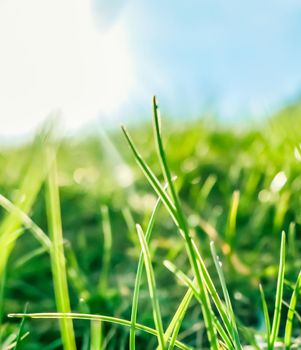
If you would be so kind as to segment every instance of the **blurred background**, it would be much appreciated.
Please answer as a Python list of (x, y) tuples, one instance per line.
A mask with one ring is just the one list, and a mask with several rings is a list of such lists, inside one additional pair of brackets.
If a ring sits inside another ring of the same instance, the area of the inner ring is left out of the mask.
[(301, 55), (301, 4), (298, 0), (278, 1), (263, 1), (255, 0), (251, 2), (212, 0), (180, 2), (133, 0), (92, 0), (88, 1), (72, 0), (0, 0), (0, 116), (2, 141), (30, 133), (53, 111), (60, 112), (67, 130), (77, 130), (90, 127), (97, 120), (104, 124), (117, 126), (130, 120), (136, 122), (149, 116), (150, 97), (155, 94), (159, 96), (162, 107), (172, 118), (182, 119), (199, 117), (204, 111), (211, 113), (226, 121), (249, 120), (254, 121), (265, 117), (283, 105), (299, 98), (301, 79), (300, 61)]

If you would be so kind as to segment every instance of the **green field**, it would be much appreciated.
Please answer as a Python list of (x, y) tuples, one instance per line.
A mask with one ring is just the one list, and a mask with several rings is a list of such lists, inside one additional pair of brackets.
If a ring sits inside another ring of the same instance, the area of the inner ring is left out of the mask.
[[(255, 349), (301, 349), (300, 265), (301, 261), (301, 107), (296, 104), (285, 108), (264, 121), (253, 125), (224, 125), (211, 118), (181, 122), (163, 118), (161, 131), (154, 105), (154, 121), (127, 127), (128, 132), (116, 129), (107, 132), (99, 131), (83, 136), (59, 138), (55, 126), (44, 127), (31, 142), (16, 146), (2, 146), (0, 154), (0, 241), (0, 349), (36, 350), (62, 349), (66, 350), (137, 349), (242, 349), (247, 345)], [(30, 314), (23, 319), (18, 313)]]

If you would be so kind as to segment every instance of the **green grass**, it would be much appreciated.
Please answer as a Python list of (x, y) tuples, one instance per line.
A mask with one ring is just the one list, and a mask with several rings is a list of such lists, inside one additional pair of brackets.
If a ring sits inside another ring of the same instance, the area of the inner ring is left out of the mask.
[(144, 233), (139, 225), (137, 225), (137, 231), (139, 239), (141, 246), (147, 276), (149, 292), (152, 304), (153, 314), (154, 321), (158, 336), (158, 343), (161, 350), (166, 350), (166, 343), (164, 337), (164, 333), (161, 315), (160, 307), (158, 299), (154, 271), (152, 265), (151, 258), (147, 243), (145, 239)]
[[(63, 239), (60, 206), (59, 192), (55, 156), (50, 152), (49, 161), (51, 161), (49, 173), (47, 179), (47, 194), (46, 199), (47, 213), (49, 232), (52, 244), (50, 250), (50, 255), (53, 278), (53, 284), (56, 303), (58, 312), (66, 313), (71, 312), (70, 301), (68, 287), (66, 265), (66, 261), (64, 253), (64, 243)], [(63, 346), (65, 350), (75, 350), (76, 346), (75, 337), (72, 320), (62, 319), (60, 322), (60, 328)]]
[[(107, 135), (103, 141), (96, 135), (50, 142), (49, 132), (40, 135), (32, 144), (0, 151), (0, 165), (3, 170), (0, 176), (0, 263), (1, 280), (0, 297), (0, 349), (65, 349), (69, 350), (134, 349), (158, 350), (189, 349), (242, 350), (245, 345), (252, 345), (254, 349), (300, 348), (300, 267), (300, 200), (301, 196), (300, 155), (301, 132), (298, 127), (300, 111), (298, 106), (282, 111), (256, 129), (233, 130), (200, 122), (185, 126), (165, 121), (164, 136), (157, 101), (153, 98), (153, 126), (130, 127), (131, 134), (123, 127), (124, 140), (115, 132)], [(29, 301), (29, 312), (20, 313)]]

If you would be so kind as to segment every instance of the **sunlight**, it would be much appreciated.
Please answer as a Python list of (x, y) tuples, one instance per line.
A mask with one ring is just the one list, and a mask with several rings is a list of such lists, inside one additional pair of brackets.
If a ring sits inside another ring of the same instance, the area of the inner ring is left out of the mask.
[(0, 134), (5, 136), (23, 134), (32, 130), (54, 110), (62, 110), (63, 120), (68, 128), (76, 128), (96, 118), (101, 114), (110, 115), (118, 112), (129, 94), (132, 84), (132, 66), (124, 27), (120, 21), (115, 23), (105, 32), (98, 32), (93, 22), (88, 1), (64, 0), (42, 0), (12, 0), (0, 2), (0, 45), (1, 49), (0, 66), (0, 115), (1, 127)]

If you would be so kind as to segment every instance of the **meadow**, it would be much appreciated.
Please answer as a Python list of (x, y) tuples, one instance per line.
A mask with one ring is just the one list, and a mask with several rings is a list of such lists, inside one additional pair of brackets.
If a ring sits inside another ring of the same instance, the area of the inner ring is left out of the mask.
[(301, 241), (300, 236), (301, 214), (301, 108), (297, 103), (287, 106), (264, 121), (246, 125), (226, 125), (207, 117), (192, 121), (176, 121), (159, 117), (155, 99), (153, 105), (153, 120), (105, 132), (99, 131), (76, 137), (57, 137), (55, 126), (45, 126), (32, 141), (21, 145), (2, 145), (0, 153), (0, 279), (0, 349), (37, 350), (163, 349), (301, 349), (301, 305), (300, 301), (301, 283)]

